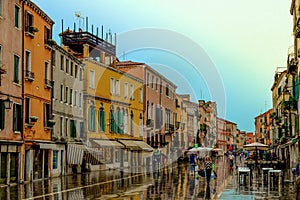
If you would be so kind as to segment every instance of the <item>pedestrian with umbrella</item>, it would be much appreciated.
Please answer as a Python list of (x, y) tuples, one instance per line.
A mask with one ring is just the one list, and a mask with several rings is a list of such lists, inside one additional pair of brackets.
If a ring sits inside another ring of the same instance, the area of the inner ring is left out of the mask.
[(206, 174), (206, 179), (208, 185), (210, 183), (212, 168), (212, 163), (211, 158), (207, 155), (205, 159), (204, 166), (205, 166)]

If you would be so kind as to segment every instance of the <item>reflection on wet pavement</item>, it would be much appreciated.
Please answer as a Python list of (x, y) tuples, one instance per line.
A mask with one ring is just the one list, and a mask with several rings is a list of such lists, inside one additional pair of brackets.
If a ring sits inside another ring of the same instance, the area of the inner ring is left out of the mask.
[(295, 194), (292, 181), (285, 181), (281, 189), (275, 184), (274, 187), (269, 189), (266, 184), (263, 186), (259, 174), (254, 173), (250, 188), (241, 180), (239, 188), (237, 184), (237, 176), (235, 171), (230, 175), (227, 168), (228, 164), (226, 158), (220, 158), (216, 161), (215, 170), (217, 177), (211, 180), (209, 186), (205, 182), (205, 178), (196, 176), (196, 174), (190, 174), (188, 164), (175, 164), (166, 169), (150, 174), (133, 174), (122, 172), (115, 170), (109, 170), (77, 175), (54, 178), (43, 181), (37, 181), (17, 186), (13, 186), (4, 188), (0, 188), (0, 199), (12, 200), (15, 199), (50, 199), (58, 200), (109, 199), (124, 199), (122, 200), (140, 199), (214, 199), (280, 199), (295, 199)]

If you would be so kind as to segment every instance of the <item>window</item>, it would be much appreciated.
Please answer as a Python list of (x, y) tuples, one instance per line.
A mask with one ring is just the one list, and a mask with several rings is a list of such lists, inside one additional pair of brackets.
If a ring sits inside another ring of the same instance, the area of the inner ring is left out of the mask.
[(29, 73), (31, 70), (31, 52), (26, 50), (25, 55), (25, 63), (26, 67), (25, 65), (26, 69), (26, 76), (28, 71)]
[(62, 54), (60, 57), (60, 69), (63, 70), (64, 70), (64, 58)]
[(157, 92), (158, 88), (158, 78), (156, 78), (156, 84), (155, 89)]
[(121, 114), (119, 106), (116, 110), (115, 117), (116, 129), (116, 133), (121, 133)]
[(78, 65), (75, 65), (75, 78), (78, 78)]
[(96, 129), (96, 111), (94, 106), (90, 106), (89, 111), (89, 120), (88, 118), (89, 126), (89, 131), (95, 131)]
[(60, 136), (63, 136), (63, 117), (60, 117)]
[(79, 107), (82, 107), (82, 95), (83, 94), (79, 93)]
[(66, 69), (65, 70), (68, 75), (69, 72), (69, 59), (66, 59)]
[(76, 138), (77, 137), (76, 130), (76, 121), (74, 120), (70, 120), (70, 135), (72, 138)]
[(154, 89), (154, 76), (152, 74), (152, 79), (151, 86), (152, 84), (152, 89)]
[(60, 151), (56, 150), (53, 150), (53, 169), (57, 169), (58, 167), (58, 152)]
[(0, 0), (0, 17), (4, 16), (3, 15), (3, 0)]
[(123, 111), (124, 119), (124, 133), (128, 133), (128, 110), (126, 109), (124, 113)]
[(84, 80), (83, 79), (83, 69), (80, 68), (80, 72), (79, 77), (80, 75), (80, 81)]
[(169, 85), (167, 83), (166, 86), (166, 96), (170, 97)]
[[(0, 44), (0, 67), (2, 67), (2, 46)], [(1, 1), (2, 0), (0, 0), (0, 1)]]
[(19, 83), (19, 62), (20, 58), (16, 55), (14, 55), (14, 81), (15, 83)]
[(116, 80), (116, 95), (120, 96), (120, 80)]
[(69, 104), (72, 105), (73, 91), (74, 90), (70, 88), (70, 93)]
[(25, 99), (25, 123), (29, 124), (30, 122), (30, 99), (31, 98), (27, 97)]
[(25, 30), (26, 32), (30, 32), (33, 33), (31, 29), (32, 26), (33, 28), (34, 24), (34, 18), (32, 14), (28, 11), (26, 11), (25, 20)]
[(5, 106), (3, 100), (0, 99), (0, 129), (3, 130), (5, 126)]
[(49, 28), (46, 26), (44, 26), (44, 44), (48, 44), (48, 40), (52, 39), (52, 33), (50, 29), (51, 28)]
[(67, 138), (68, 134), (68, 118), (66, 118), (65, 121), (65, 135)]
[(55, 99), (55, 81), (52, 81), (52, 85), (51, 96), (52, 99)]
[(147, 75), (147, 86), (149, 86), (150, 76), (148, 72)]
[(115, 91), (114, 78), (110, 78), (110, 94), (114, 95)]
[(95, 89), (95, 72), (92, 70), (90, 70), (90, 87), (91, 89)]
[(104, 108), (102, 102), (100, 105), (98, 120), (99, 120), (98, 125), (99, 123), (99, 132), (104, 132), (105, 130), (105, 113)]
[(64, 89), (62, 84), (61, 83), (60, 90), (60, 101), (63, 102), (63, 91)]
[(77, 106), (77, 91), (74, 91), (74, 106)]
[(49, 103), (45, 103), (44, 106), (44, 126), (46, 127), (50, 127), (50, 125), (49, 121), (52, 117), (51, 107)]
[(49, 74), (49, 64), (50, 63), (46, 62), (44, 64), (44, 69), (45, 69), (44, 73), (46, 82), (45, 83), (49, 85), (50, 84), (49, 81), (50, 81)]
[(73, 62), (71, 62), (70, 71), (70, 75), (73, 76)]
[(65, 90), (65, 103), (67, 103), (68, 99), (68, 87), (66, 87)]
[(131, 110), (130, 119), (130, 135), (133, 136), (134, 136), (134, 116), (132, 111)]
[(125, 83), (124, 86), (124, 98), (127, 99), (128, 97), (128, 83)]
[(109, 116), (109, 124), (110, 130), (109, 128), (110, 133), (114, 133), (115, 131), (115, 125), (114, 112), (114, 108), (115, 107), (111, 106)]
[(14, 104), (13, 109), (13, 131), (16, 131), (21, 132), (22, 130), (22, 106), (18, 104)]
[(131, 83), (130, 88), (130, 99), (133, 100), (134, 98), (134, 94), (133, 91), (134, 93), (133, 89), (134, 91), (133, 86)]
[(15, 7), (15, 17), (14, 21), (15, 25), (16, 28), (20, 28), (20, 6), (19, 8), (16, 4)]
[(143, 101), (143, 91), (141, 87), (139, 91), (140, 103), (144, 102)]
[(84, 138), (84, 122), (80, 122), (80, 138)]
[(142, 137), (143, 137), (143, 121), (142, 114), (140, 114), (139, 121), (139, 136)]

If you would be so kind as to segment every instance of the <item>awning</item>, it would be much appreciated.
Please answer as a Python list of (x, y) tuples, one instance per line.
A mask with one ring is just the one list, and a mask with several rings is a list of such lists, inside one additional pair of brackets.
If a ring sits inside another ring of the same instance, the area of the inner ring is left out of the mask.
[(152, 152), (154, 149), (149, 145), (145, 142), (143, 141), (135, 141), (133, 142), (137, 145), (144, 151)]
[(125, 146), (120, 143), (116, 141), (108, 140), (91, 140), (94, 142), (99, 145), (103, 148), (110, 147), (115, 147), (122, 148)]
[(100, 164), (101, 157), (99, 152), (91, 148), (89, 148), (84, 145), (72, 144), (68, 144), (67, 153), (67, 160), (68, 164), (74, 164), (81, 165), (84, 158), (86, 163), (96, 164)]
[(124, 145), (125, 145), (125, 148), (128, 149), (132, 150), (133, 151), (141, 151), (143, 150), (140, 146), (136, 144), (134, 140), (118, 140), (118, 142), (119, 142)]
[(60, 144), (46, 143), (37, 143), (35, 144), (39, 145), (40, 149), (46, 149), (59, 150), (63, 150), (65, 149), (64, 145)]

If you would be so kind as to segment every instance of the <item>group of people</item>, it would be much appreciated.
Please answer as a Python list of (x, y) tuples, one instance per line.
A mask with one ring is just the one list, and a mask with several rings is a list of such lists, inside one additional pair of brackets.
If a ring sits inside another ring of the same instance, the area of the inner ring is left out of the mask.
[[(211, 159), (209, 155), (208, 155), (204, 158), (200, 158), (199, 156), (195, 154), (191, 154), (190, 157), (190, 169), (191, 175), (198, 173), (204, 173), (204, 169), (205, 171), (206, 182), (209, 184), (211, 177), (211, 176), (213, 169), (213, 164)], [(214, 172), (215, 177), (216, 177), (216, 173)]]

